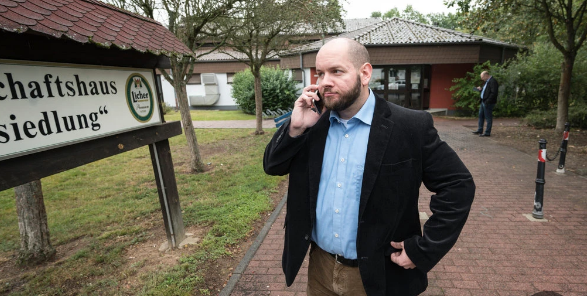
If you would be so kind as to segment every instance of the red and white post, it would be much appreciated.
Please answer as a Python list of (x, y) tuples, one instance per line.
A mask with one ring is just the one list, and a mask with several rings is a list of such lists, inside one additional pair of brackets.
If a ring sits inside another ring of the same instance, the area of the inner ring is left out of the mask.
[(561, 174), (565, 173), (565, 160), (566, 156), (569, 137), (570, 124), (569, 123), (565, 123), (563, 138), (560, 149), (560, 158), (557, 170), (556, 171), (557, 173), (561, 173)]
[(532, 216), (537, 219), (543, 219), (543, 204), (544, 190), (545, 178), (544, 180), (545, 173), (546, 149), (547, 140), (541, 139), (539, 142), (538, 165), (536, 183), (536, 188), (534, 205), (534, 209), (532, 213)]

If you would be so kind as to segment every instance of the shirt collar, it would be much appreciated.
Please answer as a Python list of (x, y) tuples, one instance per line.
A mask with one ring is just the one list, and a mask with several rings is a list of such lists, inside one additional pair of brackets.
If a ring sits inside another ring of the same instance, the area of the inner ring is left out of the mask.
[[(366, 124), (371, 126), (373, 115), (375, 108), (375, 98), (374, 94), (370, 88), (369, 90), (369, 94), (368, 98), (362, 107), (350, 120), (357, 119)], [(341, 119), (336, 111), (330, 111), (330, 116), (329, 118), (332, 124), (335, 120), (341, 123)]]

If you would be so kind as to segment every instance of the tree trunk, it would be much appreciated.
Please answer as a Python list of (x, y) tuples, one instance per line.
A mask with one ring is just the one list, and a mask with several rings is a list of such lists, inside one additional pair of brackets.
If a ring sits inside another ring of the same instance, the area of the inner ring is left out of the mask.
[(262, 123), (262, 111), (263, 113), (262, 96), (261, 75), (259, 69), (255, 69), (252, 72), (254, 76), (254, 89), (255, 93), (256, 113), (256, 128), (255, 135), (260, 135), (264, 134)]
[(555, 132), (558, 134), (562, 133), (565, 127), (565, 124), (568, 120), (568, 114), (569, 100), (571, 88), (571, 81), (574, 62), (574, 57), (568, 56), (566, 55), (562, 64), (562, 67), (560, 83), (558, 95), (558, 100), (557, 119), (556, 128)]
[(190, 168), (192, 172), (204, 172), (205, 168), (201, 158), (198, 143), (193, 124), (190, 112), (188, 101), (186, 87), (184, 82), (180, 79), (174, 78), (174, 87), (179, 105), (183, 130), (187, 140), (188, 149), (190, 153), (191, 158), (190, 163)]
[(21, 264), (37, 264), (42, 263), (51, 259), (55, 256), (56, 251), (52, 246), (50, 242), (50, 236), (47, 223), (47, 219), (42, 190), (41, 181), (38, 180), (15, 187), (16, 201), (16, 205), (20, 235), (20, 247), (18, 261)]

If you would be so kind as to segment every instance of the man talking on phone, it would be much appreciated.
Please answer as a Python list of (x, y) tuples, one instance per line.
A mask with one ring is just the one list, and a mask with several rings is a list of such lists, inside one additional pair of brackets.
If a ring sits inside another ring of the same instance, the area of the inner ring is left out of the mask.
[[(292, 284), (310, 247), (307, 294), (311, 296), (320, 295), (395, 295), (400, 296), (417, 295), (427, 289), (427, 274), (454, 245), (467, 219), (475, 191), (475, 187), (471, 174), (453, 150), (439, 138), (430, 114), (400, 107), (375, 96), (368, 86), (372, 72), (368, 51), (363, 45), (351, 39), (337, 38), (325, 44), (316, 55), (317, 85), (306, 86), (295, 103), (290, 121), (281, 126), (265, 149), (264, 170), (268, 175), (290, 175), (285, 226), (285, 241), (282, 264), (288, 287)], [(433, 214), (424, 225), (422, 233), (419, 217), (418, 200), (421, 182), (433, 193), (429, 207)], [(321, 99), (324, 106), (321, 115), (313, 110)]]

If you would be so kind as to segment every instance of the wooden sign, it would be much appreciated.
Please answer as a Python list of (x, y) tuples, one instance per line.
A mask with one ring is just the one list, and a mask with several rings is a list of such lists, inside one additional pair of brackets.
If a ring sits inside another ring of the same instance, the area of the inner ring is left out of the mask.
[(161, 124), (155, 89), (153, 73), (152, 69), (140, 69), (47, 63), (37, 63), (18, 61), (0, 60), (0, 160), (90, 140), (124, 132)]

